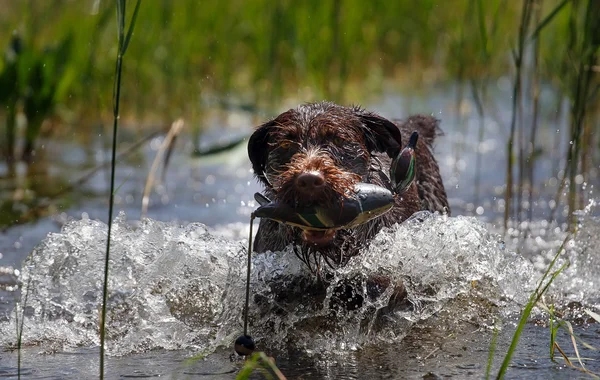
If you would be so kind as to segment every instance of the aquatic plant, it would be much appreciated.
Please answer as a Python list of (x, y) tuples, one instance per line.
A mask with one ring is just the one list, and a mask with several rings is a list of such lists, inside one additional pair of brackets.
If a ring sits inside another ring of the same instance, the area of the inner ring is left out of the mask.
[[(492, 61), (499, 59), (496, 47), (499, 43), (498, 38), (498, 24), (501, 11), (505, 5), (505, 1), (499, 1), (495, 9), (491, 12), (492, 16), (489, 29), (486, 22), (486, 4), (490, 4), (481, 0), (477, 0), (475, 6), (477, 14), (477, 28), (481, 46), (479, 50), (480, 54), (476, 55), (475, 58), (478, 67), (486, 68)], [(479, 126), (477, 134), (477, 146), (475, 168), (474, 199), (474, 204), (479, 206), (480, 190), (480, 178), (482, 162), (482, 156), (481, 147), (483, 142), (484, 136), (486, 117), (486, 107), (489, 107), (487, 100), (487, 89), (490, 79), (490, 72), (484, 69), (477, 74), (472, 76), (470, 80), (470, 85), (473, 99), (479, 119)]]
[(24, 145), (22, 155), (22, 159), (27, 162), (32, 162), (35, 147), (35, 143), (41, 132), (42, 123), (53, 113), (57, 104), (68, 90), (74, 78), (68, 75), (67, 70), (70, 52), (72, 48), (72, 36), (68, 33), (54, 48), (46, 49), (41, 53), (25, 50), (21, 63), (21, 69), (29, 74), (20, 73), (26, 83), (23, 98), (23, 112), (27, 120), (27, 125), (24, 138)]
[[(522, 2), (467, 0), (447, 4), (425, 1), (419, 6), (387, 3), (364, 4), (350, 0), (344, 3), (298, 2), (229, 2), (222, 4), (164, 1), (161, 6), (139, 8), (140, 19), (148, 28), (127, 54), (137, 59), (122, 67), (124, 27), (119, 24), (118, 83), (115, 87), (116, 112), (113, 108), (113, 151), (109, 219), (112, 223), (116, 135), (121, 85), (138, 88), (125, 103), (138, 120), (169, 118), (180, 110), (198, 120), (212, 107), (232, 109), (231, 103), (249, 104), (248, 112), (264, 114), (280, 104), (281, 97), (309, 99), (323, 96), (343, 101), (359, 101), (379, 90), (384, 78), (401, 82), (408, 78), (418, 85), (447, 80), (457, 83), (457, 105), (462, 103), (464, 86), (470, 89), (479, 119), (478, 142), (482, 143), (485, 117), (493, 117), (493, 110), (487, 99), (487, 84), (506, 72), (507, 66), (502, 56), (508, 50), (506, 41), (518, 41), (514, 62), (519, 76), (525, 78), (530, 71), (534, 82), (526, 92), (527, 79), (514, 83), (513, 112), (507, 169), (505, 222), (522, 219), (524, 191), (528, 191), (529, 202), (528, 219), (532, 218), (535, 161), (540, 148), (536, 148), (536, 139), (544, 123), (538, 119), (545, 104), (539, 100), (539, 84), (551, 84), (559, 111), (566, 96), (570, 101), (571, 143), (559, 147), (567, 157), (557, 193), (557, 205), (566, 198), (570, 216), (586, 200), (578, 182), (588, 180), (591, 156), (599, 139), (594, 130), (594, 113), (598, 111), (598, 74), (593, 68), (598, 66), (599, 7), (593, 0), (547, 0), (544, 4), (549, 11), (544, 17), (540, 0)], [(112, 69), (110, 39), (115, 35), (105, 28), (109, 7), (103, 1), (93, 22), (82, 22), (83, 6), (75, 3), (61, 14), (30, 30), (35, 46), (45, 46), (51, 38), (62, 42), (71, 29), (66, 25), (85, 26), (80, 34), (71, 35), (69, 61), (63, 85), (46, 80), (46, 68), (38, 65), (32, 77), (40, 88), (46, 86), (38, 98), (29, 97), (27, 106), (11, 71), (16, 67), (7, 59), (0, 68), (0, 99), (6, 119), (6, 140), (3, 151), (7, 162), (14, 159), (17, 114), (21, 108), (33, 121), (28, 128), (30, 157), (43, 121), (37, 114), (40, 110), (51, 116), (62, 102), (78, 111), (83, 118), (102, 119), (101, 105), (107, 102), (109, 76)], [(528, 3), (529, 30), (516, 36), (510, 25), (519, 7)], [(530, 125), (522, 110), (530, 99), (533, 105), (533, 116)], [(110, 228), (106, 254), (104, 308), (106, 303)], [(66, 89), (72, 90), (73, 97), (48, 95)], [(476, 173), (482, 169), (481, 155), (478, 151)], [(554, 174), (564, 164), (553, 159)], [(480, 184), (477, 176), (474, 190), (478, 201)], [(443, 48), (443, 42), (451, 39), (455, 43)], [(556, 334), (558, 323), (551, 327), (551, 334)], [(476, 22), (464, 23), (475, 14)], [(193, 122), (199, 132), (202, 124)], [(107, 316), (103, 308), (102, 325)], [(553, 145), (559, 148), (558, 136)]]
[(4, 157), (8, 163), (15, 161), (15, 148), (17, 136), (16, 129), (16, 119), (20, 104), (22, 103), (22, 111), (27, 121), (21, 158), (27, 162), (32, 162), (36, 141), (40, 135), (43, 122), (54, 113), (56, 105), (64, 98), (74, 80), (69, 69), (69, 59), (73, 39), (71, 34), (66, 34), (55, 46), (51, 46), (38, 50), (25, 43), (19, 35), (15, 33), (5, 56), (4, 69), (0, 74), (0, 103), (7, 108), (6, 131), (6, 144), (4, 148)]
[[(570, 138), (566, 147), (566, 162), (556, 194), (555, 203), (560, 205), (564, 188), (568, 183), (567, 201), (569, 226), (573, 226), (573, 211), (584, 206), (584, 199), (580, 184), (589, 176), (590, 159), (590, 144), (594, 141), (591, 123), (586, 121), (586, 114), (597, 107), (592, 107), (590, 101), (593, 96), (596, 77), (593, 68), (598, 60), (598, 40), (597, 36), (600, 32), (598, 18), (600, 14), (598, 3), (563, 0), (553, 6), (548, 14), (542, 18), (542, 0), (524, 1), (522, 5), (522, 12), (516, 48), (512, 51), (515, 70), (513, 89), (510, 131), (507, 141), (506, 186), (505, 190), (504, 225), (505, 231), (511, 217), (515, 218), (516, 225), (520, 225), (524, 210), (524, 192), (528, 192), (528, 204), (527, 217), (530, 221), (533, 215), (534, 167), (536, 158), (539, 153), (536, 143), (540, 113), (540, 83), (548, 78), (559, 83), (559, 89), (564, 89), (570, 100), (570, 115), (571, 125), (569, 133)], [(564, 49), (563, 60), (551, 60), (544, 56), (546, 47), (551, 42), (542, 42), (542, 35), (554, 24), (549, 36), (555, 36), (555, 29), (561, 30), (570, 38), (558, 44), (551, 38), (553, 48)], [(529, 93), (523, 93), (523, 73), (529, 69), (531, 79)], [(557, 118), (560, 117), (563, 96), (560, 91), (557, 95)], [(528, 100), (533, 107), (532, 115), (525, 115), (523, 111), (524, 105)], [(528, 133), (524, 117), (532, 117)], [(553, 219), (557, 206), (551, 209), (550, 219)], [(529, 52), (534, 56), (531, 60), (527, 59)], [(533, 42), (533, 48), (528, 48), (528, 42)], [(516, 167), (517, 182), (513, 181)], [(553, 146), (558, 146), (558, 136)], [(529, 146), (525, 150), (526, 142)], [(585, 135), (587, 139), (581, 139)], [(569, 13), (564, 11), (570, 9)]]
[[(550, 12), (542, 14), (540, 0), (525, 3), (502, 0), (461, 0), (450, 4), (429, 0), (414, 4), (376, 2), (367, 4), (354, 0), (343, 2), (247, 2), (231, 1), (219, 5), (183, 0), (176, 2), (165, 2), (141, 9), (140, 22), (145, 32), (128, 54), (136, 58), (124, 70), (123, 82), (138, 89), (126, 98), (130, 115), (143, 122), (158, 119), (161, 125), (170, 123), (174, 116), (183, 115), (194, 130), (196, 149), (206, 115), (220, 108), (230, 111), (233, 103), (250, 104), (249, 112), (269, 115), (282, 98), (299, 98), (303, 101), (326, 97), (340, 101), (359, 102), (380, 91), (384, 83), (409, 83), (412, 93), (429, 84), (450, 82), (457, 87), (457, 103), (462, 104), (464, 86), (469, 89), (479, 120), (477, 139), (482, 142), (485, 120), (496, 116), (494, 104), (486, 99), (489, 85), (509, 70), (507, 51), (522, 52), (525, 59), (519, 70), (526, 80), (528, 72), (534, 73), (538, 83), (552, 85), (558, 99), (577, 85), (573, 76), (589, 63), (573, 65), (570, 57), (582, 57), (580, 45), (586, 26), (593, 37), (595, 19), (591, 16), (584, 22), (584, 5), (592, 12), (595, 5), (584, 1), (548, 0), (543, 4)], [(114, 31), (106, 27), (109, 4), (97, 1), (90, 11), (89, 5), (71, 4), (58, 15), (46, 4), (31, 10), (17, 2), (9, 2), (8, 9), (25, 11), (31, 20), (23, 29), (36, 48), (63, 39), (71, 32), (72, 46), (68, 62), (69, 96), (60, 98), (54, 106), (65, 105), (74, 112), (74, 121), (82, 121), (78, 134), (84, 134), (90, 121), (105, 120), (100, 106), (107, 102), (112, 64), (107, 57), (112, 57)], [(529, 195), (529, 217), (534, 193), (533, 167), (539, 150), (534, 147), (540, 127), (519, 110), (532, 101), (536, 120), (541, 116), (543, 104), (538, 106), (534, 93), (521, 88), (521, 100), (514, 96), (514, 131), (506, 145), (508, 151), (505, 220), (513, 216), (517, 221), (524, 216), (525, 192)], [(584, 124), (579, 133), (585, 144), (573, 145), (585, 181), (591, 166), (585, 153), (597, 139), (589, 122)], [(526, 32), (511, 26), (519, 11), (528, 23)], [(569, 169), (560, 180), (571, 189), (578, 189), (569, 179), (573, 170)], [(596, 74), (591, 73), (588, 98), (593, 97)], [(475, 176), (474, 198), (479, 201), (479, 176)], [(584, 116), (598, 107), (589, 98)], [(580, 195), (571, 201), (575, 208), (585, 199)], [(474, 165), (481, 171), (482, 159), (479, 153)], [(575, 32), (577, 44), (572, 44), (569, 28)], [(568, 9), (575, 9), (573, 19), (577, 22), (570, 22)], [(39, 123), (32, 123), (31, 132), (39, 131)], [(55, 15), (42, 23), (41, 14)], [(8, 17), (7, 25), (13, 26), (13, 17)], [(593, 38), (587, 38), (588, 45), (593, 46)]]
[[(533, 62), (531, 66), (531, 78), (530, 94), (533, 104), (533, 112), (531, 124), (531, 128), (528, 153), (526, 161), (528, 187), (528, 202), (529, 206), (527, 210), (527, 221), (533, 221), (533, 210), (534, 176), (534, 172), (536, 157), (536, 140), (539, 123), (540, 107), (540, 73), (539, 69), (540, 53), (540, 35), (538, 35), (534, 42), (533, 53)], [(543, 5), (543, 0), (538, 0), (534, 5), (534, 18), (536, 29), (540, 24)], [(520, 182), (520, 187), (524, 188), (524, 183)], [(525, 178), (522, 174), (521, 179)]]
[(255, 370), (259, 370), (266, 379), (273, 380), (285, 380), (286, 378), (277, 367), (273, 358), (269, 357), (263, 352), (256, 352), (249, 357), (246, 361), (243, 368), (240, 371), (236, 377), (236, 380), (244, 380), (249, 379), (252, 374)]
[[(24, 295), (22, 303), (17, 303), (14, 310), (15, 316), (15, 322), (17, 338), (17, 369), (18, 379), (20, 379), (22, 374), (21, 367), (21, 353), (23, 333), (24, 329), (25, 315), (24, 311), (27, 306), (27, 302), (30, 289), (31, 281), (29, 280), (26, 285), (24, 291)], [(19, 314), (21, 316), (19, 319)]]
[[(449, 4), (428, 0), (415, 4), (375, 2), (369, 4), (356, 0), (341, 2), (229, 1), (222, 4), (200, 3), (190, 0), (164, 2), (141, 9), (140, 22), (145, 32), (128, 54), (136, 58), (125, 70), (124, 80), (139, 89), (126, 99), (135, 118), (167, 122), (183, 113), (188, 120), (198, 106), (212, 97), (232, 96), (247, 102), (264, 104), (267, 109), (277, 104), (282, 95), (300, 96), (304, 101), (324, 97), (341, 101), (359, 101), (382, 86), (384, 77), (401, 78), (419, 83), (432, 83), (431, 72), (436, 78), (451, 79), (448, 68), (453, 62), (442, 63), (455, 52), (439, 44), (465, 26), (463, 17), (473, 0), (463, 0)], [(115, 32), (106, 26), (106, 14), (111, 5), (103, 2), (67, 4), (59, 13), (47, 4), (29, 10), (24, 3), (12, 0), (7, 3), (7, 15), (17, 15), (22, 11), (33, 21), (23, 26), (38, 46), (56, 40), (75, 29), (74, 50), (68, 62), (77, 80), (72, 90), (72, 97), (64, 99), (65, 105), (75, 109), (80, 119), (104, 118), (97, 106), (109, 101), (106, 96), (113, 63), (108, 60), (115, 46), (109, 43)], [(496, 9), (502, 4), (498, 25), (499, 30), (510, 24), (517, 7), (504, 0), (486, 2), (486, 11)], [(504, 71), (506, 64), (501, 60), (493, 60), (486, 70), (493, 76)], [(17, 16), (7, 16), (7, 26), (19, 26)], [(466, 58), (479, 53), (475, 47), (466, 52)], [(470, 64), (464, 68), (468, 77), (475, 66)], [(63, 0), (58, 0), (57, 4), (66, 4)]]
[[(550, 357), (553, 362), (555, 362), (555, 352), (558, 351), (565, 362), (568, 366), (577, 370), (585, 373), (596, 379), (600, 379), (599, 375), (594, 373), (586, 368), (584, 362), (584, 358), (581, 358), (577, 342), (578, 341), (585, 347), (593, 351), (598, 351), (600, 348), (597, 348), (589, 344), (574, 333), (572, 324), (568, 321), (562, 319), (556, 315), (553, 305), (546, 305), (542, 300), (538, 305), (541, 309), (548, 313), (549, 317), (550, 343)], [(556, 339), (557, 331), (562, 328), (569, 335), (576, 358), (580, 366), (574, 365), (571, 359), (566, 355), (565, 351), (561, 348)], [(598, 315), (591, 311), (586, 309), (585, 312), (599, 323), (600, 319)]]
[(141, 218), (143, 218), (147, 215), (150, 193), (154, 185), (159, 165), (163, 163), (163, 181), (164, 179), (164, 174), (168, 165), (169, 157), (170, 153), (172, 150), (176, 139), (184, 125), (184, 121), (181, 119), (177, 119), (171, 126), (156, 155), (149, 172), (144, 188), (142, 200)]
[(497, 325), (498, 321), (496, 319), (496, 322), (494, 326), (492, 338), (490, 344), (490, 348), (489, 350), (487, 363), (485, 376), (486, 380), (490, 378), (493, 362), (494, 355), (496, 351), (497, 345), (497, 340), (499, 333), (499, 329)]
[(118, 126), (121, 84), (123, 57), (126, 51), (132, 36), (141, 2), (141, 0), (137, 0), (129, 26), (125, 35), (126, 0), (118, 0), (117, 5), (118, 48), (115, 71), (113, 98), (113, 114), (114, 118), (112, 142), (111, 170), (109, 203), (108, 224), (104, 270), (102, 308), (100, 322), (100, 361), (99, 368), (100, 379), (104, 379), (104, 367), (106, 327), (106, 315), (108, 296), (108, 285), (112, 224), (114, 203), (115, 175)]
[(10, 44), (5, 53), (3, 70), (0, 73), (0, 103), (6, 111), (6, 139), (3, 155), (7, 163), (12, 163), (15, 158), (16, 121), (17, 113), (17, 104), (20, 92), (19, 89), (18, 74), (19, 60), (22, 48), (22, 41), (18, 34), (13, 34)]
[[(522, 5), (521, 16), (518, 35), (517, 47), (512, 53), (513, 61), (515, 68), (515, 73), (512, 97), (512, 113), (510, 127), (510, 133), (506, 145), (507, 150), (506, 179), (504, 219), (504, 228), (505, 234), (508, 227), (508, 222), (511, 214), (511, 210), (513, 199), (513, 183), (514, 153), (515, 135), (517, 127), (518, 118), (522, 113), (522, 106), (521, 102), (522, 90), (522, 74), (525, 50), (525, 45), (527, 40), (529, 27), (532, 14), (533, 0), (523, 0)], [(516, 213), (518, 218), (521, 199), (519, 195), (517, 202), (517, 209)], [(519, 139), (520, 147), (519, 156), (522, 157), (522, 138)]]
[[(572, 98), (571, 115), (571, 141), (568, 147), (567, 158), (567, 166), (564, 173), (569, 176), (569, 192), (568, 201), (570, 226), (574, 225), (573, 212), (578, 207), (582, 207), (584, 202), (583, 195), (576, 188), (576, 178), (579, 174), (578, 167), (582, 160), (583, 144), (582, 137), (584, 132), (587, 114), (594, 98), (593, 85), (595, 77), (594, 68), (598, 63), (600, 55), (600, 2), (593, 0), (588, 0), (586, 4), (573, 4), (571, 10), (570, 34), (572, 42), (572, 54), (575, 66), (575, 72), (569, 87), (569, 94)], [(579, 203), (576, 202), (579, 197)], [(578, 33), (581, 29), (582, 33)]]
[[(548, 16), (540, 25), (534, 34), (535, 37), (549, 23), (548, 19), (564, 13), (565, 21), (561, 22), (558, 27), (562, 34), (568, 36), (567, 42), (561, 48), (561, 56), (567, 57), (564, 60), (548, 65), (563, 91), (559, 98), (565, 97), (570, 101), (569, 113), (570, 125), (565, 153), (566, 159), (555, 197), (555, 204), (560, 204), (564, 190), (568, 185), (568, 191), (566, 196), (569, 228), (574, 226), (573, 212), (584, 205), (585, 199), (581, 184), (586, 182), (589, 176), (590, 146), (595, 143), (593, 133), (593, 121), (588, 119), (588, 114), (596, 112), (598, 103), (596, 100), (600, 86), (597, 74), (594, 69), (597, 65), (600, 47), (600, 4), (595, 1), (573, 1), (563, 0)], [(550, 220), (555, 219), (556, 207), (550, 211)]]
[[(527, 303), (522, 313), (515, 332), (496, 378), (499, 379), (503, 379), (505, 375), (520, 338), (522, 331), (526, 324), (533, 309), (538, 303), (549, 288), (549, 287), (559, 274), (569, 265), (568, 260), (556, 270), (550, 274), (553, 269), (567, 242), (573, 237), (569, 234), (565, 239), (541, 278), (538, 282), (538, 286), (536, 288), (531, 294)], [(492, 359), (488, 359), (488, 365), (488, 366), (492, 365), (489, 362)]]

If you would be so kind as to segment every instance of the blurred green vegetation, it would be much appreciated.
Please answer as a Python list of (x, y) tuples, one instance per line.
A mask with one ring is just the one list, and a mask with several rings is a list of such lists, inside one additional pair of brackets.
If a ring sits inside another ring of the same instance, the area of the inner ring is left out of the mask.
[[(123, 74), (123, 116), (141, 121), (169, 121), (182, 114), (187, 120), (201, 117), (202, 98), (236, 99), (246, 104), (271, 105), (286, 96), (304, 101), (323, 97), (339, 101), (359, 101), (379, 90), (385, 80), (407, 81), (416, 88), (426, 84), (506, 74), (511, 66), (510, 50), (518, 30), (520, 1), (494, 0), (482, 2), (481, 16), (488, 29), (495, 29), (485, 40), (481, 40), (478, 10), (474, 0), (422, 0), (418, 2), (340, 0), (320, 1), (262, 0), (246, 1), (240, 0), (199, 2), (190, 0), (155, 0), (145, 2), (141, 7), (134, 41), (130, 49), (130, 62)], [(39, 55), (50, 47), (59, 46), (70, 40), (71, 49), (62, 55), (62, 78), (55, 84), (61, 88), (53, 100), (56, 104), (52, 113), (70, 124), (81, 125), (82, 121), (110, 120), (115, 50), (114, 5), (111, 1), (83, 1), (61, 0), (43, 1), (1, 0), (0, 46), (9, 47), (13, 30), (22, 37), (23, 51)], [(569, 47), (565, 28), (569, 18), (560, 16), (543, 33), (549, 35), (541, 49), (545, 64), (543, 68), (547, 81), (559, 81), (561, 77), (556, 56)], [(10, 64), (5, 59), (0, 70), (10, 70)], [(549, 10), (559, 1), (549, 1), (545, 3)]]
[[(540, 83), (555, 90), (557, 109), (564, 99), (570, 102), (572, 144), (565, 149), (571, 163), (560, 187), (573, 192), (573, 177), (591, 165), (587, 158), (599, 144), (592, 117), (598, 114), (599, 73), (600, 0), (423, 0), (417, 1), (307, 0), (239, 0), (198, 2), (193, 0), (147, 0), (142, 3), (122, 79), (122, 125), (169, 125), (172, 120), (182, 116), (198, 133), (205, 115), (213, 109), (236, 107), (269, 114), (284, 101), (294, 103), (323, 99), (347, 103), (362, 102), (381, 93), (384, 86), (396, 86), (412, 93), (438, 86), (457, 88), (457, 108), (463, 97), (473, 97), (481, 120), (479, 140), (483, 139), (484, 113), (494, 113), (493, 99), (488, 99), (487, 90), (501, 76), (515, 80), (515, 143), (519, 147), (508, 158), (519, 157), (518, 198), (526, 187), (525, 160), (531, 173), (535, 159), (535, 127), (523, 124), (524, 104), (537, 103)], [(5, 50), (0, 69), (0, 152), (8, 163), (18, 160), (32, 161), (38, 137), (62, 135), (82, 139), (98, 131), (97, 125), (109, 125), (112, 115), (114, 63), (117, 52), (114, 2), (95, 0), (0, 0), (0, 48)], [(523, 75), (523, 85), (516, 80)]]

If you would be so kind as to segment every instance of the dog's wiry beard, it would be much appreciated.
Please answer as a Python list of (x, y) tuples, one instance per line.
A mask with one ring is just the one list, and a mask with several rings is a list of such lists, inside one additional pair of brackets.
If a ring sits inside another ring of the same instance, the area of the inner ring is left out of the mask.
[[(294, 206), (303, 205), (318, 204), (322, 206), (334, 206), (341, 198), (352, 196), (354, 185), (360, 180), (360, 176), (355, 173), (345, 171), (338, 167), (331, 157), (323, 150), (316, 148), (305, 151), (301, 151), (294, 155), (289, 163), (285, 165), (285, 169), (277, 177), (273, 184), (276, 194), (276, 199), (281, 202)], [(295, 181), (298, 175), (307, 172), (317, 172), (324, 176), (325, 186), (321, 190), (309, 195), (303, 194), (297, 190)]]
[[(352, 257), (359, 253), (363, 247), (368, 235), (373, 232), (378, 222), (372, 221), (351, 230), (338, 230), (334, 239), (331, 245), (323, 247), (318, 247), (308, 244), (300, 239), (299, 234), (293, 247), (295, 254), (308, 268), (314, 274), (320, 275), (323, 269), (334, 269), (345, 266)], [(289, 227), (296, 230), (300, 229)]]
[[(324, 149), (313, 147), (296, 153), (277, 176), (273, 176), (273, 184), (274, 196), (277, 201), (288, 204), (294, 207), (316, 205), (323, 207), (339, 207), (342, 199), (353, 196), (355, 184), (361, 180), (361, 175), (341, 168)], [(347, 253), (356, 252), (361, 245), (363, 226), (352, 230), (337, 230), (334, 238), (328, 246), (316, 246), (303, 240), (301, 228), (287, 226), (294, 237), (294, 253), (313, 273), (318, 274), (326, 267), (332, 269), (345, 265), (352, 255)], [(296, 177), (305, 172), (319, 172), (323, 177), (326, 185), (317, 192), (308, 195), (299, 191), (296, 186)]]

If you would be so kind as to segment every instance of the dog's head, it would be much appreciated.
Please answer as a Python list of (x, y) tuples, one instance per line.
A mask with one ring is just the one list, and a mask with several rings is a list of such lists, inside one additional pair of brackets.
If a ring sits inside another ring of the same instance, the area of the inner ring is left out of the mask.
[(394, 123), (373, 113), (367, 112), (357, 107), (349, 108), (326, 102), (303, 105), (285, 112), (259, 127), (250, 138), (248, 148), (249, 157), (255, 174), (276, 201), (286, 203), (294, 207), (314, 205), (328, 206), (339, 197), (347, 196), (356, 183), (367, 179), (372, 162), (371, 158), (374, 153), (387, 153), (391, 158), (399, 152), (401, 145), (400, 131)]

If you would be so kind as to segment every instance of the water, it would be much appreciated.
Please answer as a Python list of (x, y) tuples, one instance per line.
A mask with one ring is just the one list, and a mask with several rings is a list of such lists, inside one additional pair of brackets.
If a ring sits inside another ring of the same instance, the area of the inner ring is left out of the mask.
[[(354, 312), (333, 314), (329, 307), (330, 293), (316, 308), (311, 298), (284, 305), (284, 314), (273, 301), (273, 290), (288, 286), (290, 279), (310, 275), (291, 252), (257, 254), (253, 259), (252, 298), (272, 301), (251, 303), (251, 331), (261, 349), (278, 358), (290, 377), (311, 368), (315, 378), (360, 378), (366, 374), (383, 378), (391, 373), (412, 377), (432, 372), (438, 376), (480, 377), (485, 367), (492, 328), (503, 320), (498, 352), (505, 350), (518, 311), (523, 307), (540, 273), (531, 262), (503, 247), (497, 235), (490, 233), (484, 224), (472, 217), (426, 215), (380, 233), (369, 249), (337, 273), (333, 283), (373, 273), (385, 273), (406, 283), (414, 309), (386, 316), (383, 324), (374, 324), (376, 311), (386, 306), (390, 293)], [(115, 221), (108, 310), (109, 370), (111, 376), (155, 377), (161, 374), (184, 377), (185, 373), (223, 374), (232, 377), (241, 364), (230, 362), (231, 342), (242, 332), (242, 302), (244, 297), (245, 241), (223, 237), (199, 223), (185, 225), (147, 220), (133, 227), (122, 214)], [(102, 262), (106, 229), (105, 223), (86, 219), (67, 223), (61, 232), (50, 234), (24, 263), (20, 278), (29, 290), (24, 312), (27, 317), (23, 336), (25, 372), (34, 377), (51, 370), (58, 377), (90, 376), (96, 371), (95, 350), (80, 348), (98, 346), (97, 329), (101, 294)], [(569, 313), (575, 311), (574, 301), (597, 307), (600, 301), (598, 256), (583, 253), (595, 242), (600, 225), (593, 220), (581, 227), (592, 240), (569, 248), (572, 265), (549, 294), (560, 312)], [(531, 375), (560, 376), (565, 370), (547, 359), (547, 329), (528, 325), (524, 342), (511, 373), (515, 376), (526, 376), (532, 368), (541, 369)], [(581, 309), (578, 316), (570, 316), (582, 338), (592, 344), (599, 344), (597, 325), (588, 325)], [(14, 321), (0, 324), (1, 343), (5, 346), (15, 345)], [(1, 369), (7, 376), (14, 372), (14, 354), (4, 353)], [(183, 360), (197, 352), (210, 353), (209, 359), (192, 361)], [(581, 347), (583, 357), (597, 355)], [(563, 333), (559, 344), (570, 347)], [(545, 316), (537, 312), (536, 317), (542, 322)]]
[[(365, 326), (374, 310), (385, 307), (391, 294), (365, 305), (355, 313), (334, 315), (338, 322), (321, 332), (318, 322), (320, 318), (332, 317), (329, 306), (331, 293), (314, 309), (312, 299), (283, 305), (284, 317), (269, 310), (276, 301), (273, 293), (298, 277), (310, 278), (310, 273), (292, 252), (258, 254), (253, 257), (252, 290), (253, 296), (271, 300), (265, 304), (253, 305), (252, 321), (254, 334), (265, 339), (263, 346), (283, 349), (280, 343), (297, 340), (314, 352), (376, 343), (389, 337), (401, 339), (413, 323), (427, 319), (462, 294), (474, 292), (489, 303), (497, 305), (505, 312), (515, 310), (527, 300), (526, 290), (532, 289), (533, 267), (522, 257), (500, 250), (497, 238), (488, 234), (485, 226), (471, 218), (430, 216), (423, 222), (409, 222), (381, 234), (375, 239), (370, 249), (337, 273), (333, 283), (375, 273), (386, 273), (394, 280), (404, 280), (415, 308), (411, 311), (389, 317), (398, 320), (387, 324), (382, 331), (371, 332), (372, 326)], [(244, 287), (245, 247), (243, 242), (218, 237), (201, 224), (177, 225), (145, 219), (138, 227), (129, 226), (123, 213), (115, 222), (108, 315), (111, 354), (120, 355), (160, 348), (170, 349), (189, 348), (201, 351), (230, 345), (231, 335), (240, 332)], [(24, 334), (24, 344), (42, 341), (51, 346), (57, 344), (56, 349), (97, 344), (98, 306), (102, 290), (102, 269), (107, 226), (98, 221), (80, 220), (65, 224), (61, 233), (51, 235), (35, 248), (22, 267), (21, 280), (29, 291), (25, 312), (31, 319), (28, 323), (35, 328)], [(15, 326), (6, 325), (2, 335), (8, 337)], [(469, 318), (471, 309), (461, 310), (460, 318)]]
[[(484, 168), (491, 162), (504, 162), (501, 146), (503, 113), (487, 122), (483, 147), (475, 145), (476, 117), (471, 113), (459, 127), (447, 101), (451, 97), (443, 92), (424, 101), (389, 94), (372, 108), (387, 116), (404, 115), (410, 111), (434, 110), (446, 133), (436, 149), (453, 209), (455, 217), (422, 214), (419, 219), (381, 232), (366, 251), (337, 273), (333, 283), (352, 281), (362, 290), (364, 276), (379, 272), (406, 283), (414, 308), (380, 318), (376, 313), (386, 305), (389, 293), (351, 313), (334, 313), (329, 307), (330, 293), (317, 302), (308, 296), (281, 305), (276, 302), (277, 290), (291, 286), (293, 279), (313, 279), (289, 251), (256, 255), (253, 259), (251, 321), (251, 332), (261, 349), (273, 356), (287, 378), (328, 379), (353, 378), (481, 378), (485, 371), (494, 325), (500, 329), (493, 370), (495, 374), (509, 343), (519, 312), (565, 236), (559, 225), (545, 221), (553, 192), (552, 151), (547, 152), (535, 173), (546, 185), (534, 205), (535, 220), (528, 227), (532, 234), (526, 239), (500, 238), (497, 217), (502, 213), (501, 187), (505, 178), (496, 170), (482, 170), (477, 198), (473, 184), (477, 175), (472, 164), (479, 149), (484, 156)], [(148, 168), (161, 140), (157, 138), (135, 159), (119, 165), (117, 209), (124, 211), (115, 221), (108, 318), (108, 377), (234, 378), (242, 363), (230, 360), (232, 340), (241, 333), (248, 215), (255, 206), (251, 196), (258, 188), (250, 173), (244, 146), (209, 159), (189, 160), (189, 145), (180, 146), (164, 181), (152, 195), (148, 220), (139, 221), (142, 188)], [(106, 233), (106, 199), (92, 196), (54, 216), (7, 230), (0, 240), (0, 343), (5, 347), (15, 346), (14, 306), (19, 282), (29, 289), (27, 303), (17, 310), (25, 314), (23, 366), (27, 378), (87, 378), (97, 374), (97, 328)], [(580, 232), (558, 261), (560, 266), (567, 258), (571, 264), (552, 286), (545, 301), (574, 326), (576, 333), (588, 343), (600, 348), (600, 330), (585, 313), (586, 308), (598, 311), (600, 304), (600, 258), (597, 248), (600, 227), (595, 206), (592, 202), (580, 215)], [(528, 324), (508, 374), (509, 378), (573, 378), (584, 374), (566, 367), (564, 361), (550, 362), (547, 315), (535, 308), (534, 323)], [(55, 171), (71, 173), (85, 152), (83, 147), (63, 144), (48, 148), (67, 152)], [(0, 352), (0, 377), (16, 377), (16, 352)], [(106, 173), (100, 173), (85, 186), (88, 193), (102, 194), (106, 186)], [(571, 356), (575, 356), (567, 334), (559, 332), (558, 343)], [(582, 357), (599, 359), (598, 353), (578, 345)], [(544, 132), (540, 140), (542, 146), (551, 146), (552, 131)], [(594, 372), (600, 372), (598, 360), (585, 363)], [(188, 360), (199, 353), (208, 355), (202, 359)], [(229, 136), (248, 132), (232, 129)], [(215, 138), (223, 133), (215, 128)]]

